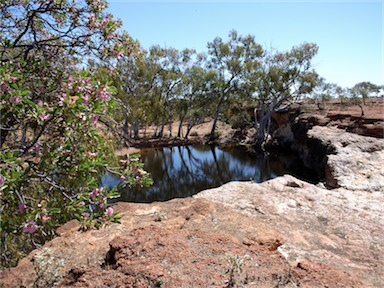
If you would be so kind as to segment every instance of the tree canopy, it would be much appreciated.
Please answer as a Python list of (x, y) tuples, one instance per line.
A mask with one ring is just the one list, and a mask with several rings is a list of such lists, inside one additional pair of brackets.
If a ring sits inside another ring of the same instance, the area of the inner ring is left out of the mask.
[[(141, 72), (137, 74), (134, 83), (151, 83), (150, 89), (144, 89), (140, 97), (145, 97), (152, 102), (152, 106), (145, 109), (147, 119), (156, 117), (148, 117), (148, 113), (155, 113), (160, 126), (159, 138), (163, 136), (165, 124), (170, 124), (175, 116), (180, 120), (178, 137), (181, 137), (181, 126), (187, 119), (187, 138), (191, 127), (206, 117), (213, 117), (213, 123), (210, 135), (210, 140), (214, 140), (216, 136), (215, 132), (218, 119), (235, 103), (246, 101), (255, 105), (257, 111), (256, 115), (258, 134), (257, 144), (262, 145), (268, 133), (270, 115), (286, 101), (291, 101), (310, 94), (317, 83), (318, 76), (311, 67), (311, 61), (318, 51), (317, 45), (310, 43), (304, 43), (285, 52), (265, 50), (261, 45), (256, 42), (253, 35), (240, 35), (234, 30), (229, 33), (227, 41), (217, 37), (207, 45), (208, 49), (207, 53), (198, 54), (188, 49), (181, 51), (171, 48), (165, 49), (155, 46), (143, 54), (145, 61), (132, 58), (118, 66), (120, 82), (129, 83), (134, 79), (125, 77), (130, 74), (127, 70), (136, 71), (134, 67), (139, 67), (148, 74)], [(139, 122), (145, 123), (135, 116), (135, 137), (137, 137)], [(131, 92), (120, 94), (127, 99), (134, 97)], [(142, 109), (137, 102), (131, 115)], [(153, 121), (145, 124), (157, 124)], [(154, 106), (161, 110), (154, 111)]]

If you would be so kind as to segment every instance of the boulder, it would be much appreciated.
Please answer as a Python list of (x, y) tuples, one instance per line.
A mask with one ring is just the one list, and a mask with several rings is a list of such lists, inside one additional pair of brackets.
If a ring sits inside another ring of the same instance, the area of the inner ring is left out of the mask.
[[(360, 287), (384, 287), (384, 258), (383, 254), (384, 242), (382, 235), (384, 235), (384, 194), (380, 192), (353, 191), (343, 188), (330, 190), (301, 181), (288, 175), (259, 184), (250, 182), (232, 182), (217, 188), (204, 191), (195, 196), (209, 199), (235, 209), (247, 215), (252, 215), (260, 221), (275, 228), (283, 235), (286, 240), (277, 250), (293, 265), (304, 260), (309, 260), (330, 265), (338, 269), (355, 275), (365, 284)], [(342, 287), (338, 285), (329, 287)]]
[(308, 137), (319, 140), (323, 146), (332, 146), (332, 154), (327, 155), (326, 172), (326, 181), (329, 186), (334, 187), (343, 187), (350, 190), (364, 190), (369, 192), (376, 191), (384, 191), (384, 139), (370, 137), (366, 137), (352, 133), (333, 127), (328, 127), (314, 126), (308, 133)]

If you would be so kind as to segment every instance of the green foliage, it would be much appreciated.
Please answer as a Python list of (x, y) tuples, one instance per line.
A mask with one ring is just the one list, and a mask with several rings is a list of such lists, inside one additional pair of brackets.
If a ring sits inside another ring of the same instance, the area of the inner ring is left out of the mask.
[(339, 97), (344, 93), (344, 91), (341, 87), (334, 83), (327, 83), (324, 78), (320, 77), (317, 77), (316, 86), (314, 87), (312, 95), (313, 95), (313, 99), (316, 103), (319, 109), (325, 109), (326, 103), (330, 101), (331, 99)]
[(227, 254), (226, 257), (229, 266), (227, 271), (225, 272), (229, 274), (229, 278), (228, 282), (227, 287), (234, 287), (235, 285), (235, 275), (236, 273), (240, 274), (242, 271), (242, 267), (244, 263), (244, 260), (251, 260), (250, 256), (246, 255), (242, 257), (238, 255), (233, 256)]
[[(194, 50), (186, 49), (179, 51), (173, 48), (162, 48), (158, 46), (151, 47), (149, 51), (142, 51), (139, 57), (124, 57), (117, 66), (117, 73), (114, 82), (118, 89), (118, 96), (122, 103), (121, 108), (124, 129), (127, 136), (129, 125), (134, 131), (134, 137), (138, 137), (139, 128), (151, 125), (160, 126), (158, 136), (163, 138), (165, 124), (170, 125), (176, 116), (180, 121), (178, 137), (182, 137), (181, 133), (183, 123), (187, 122), (187, 133), (183, 136), (187, 138), (191, 128), (205, 118), (211, 116), (214, 120), (210, 136), (213, 141), (218, 119), (224, 115), (225, 111), (230, 111), (234, 104), (246, 101), (255, 103), (264, 114), (265, 118), (260, 122), (259, 137), (260, 142), (265, 141), (271, 114), (285, 102), (299, 99), (310, 94), (318, 83), (319, 77), (311, 68), (311, 61), (318, 51), (318, 46), (312, 43), (304, 43), (285, 52), (263, 50), (262, 46), (256, 42), (253, 35), (240, 35), (235, 31), (230, 31), (227, 41), (217, 36), (213, 41), (208, 43), (208, 52), (197, 54)], [(238, 127), (240, 119), (232, 118), (231, 123)], [(325, 100), (329, 94), (322, 93), (320, 97)], [(128, 105), (132, 110), (125, 109)]]
[(229, 118), (229, 123), (233, 129), (241, 129), (248, 125), (248, 124), (250, 121), (250, 116), (244, 111), (242, 111), (235, 114)]
[[(354, 103), (360, 106), (361, 110), (362, 109), (361, 104), (365, 105), (366, 101), (366, 99), (370, 96), (377, 95), (380, 93), (381, 87), (377, 85), (373, 84), (369, 82), (360, 82), (353, 86), (349, 91), (351, 96)], [(363, 112), (362, 110), (362, 114), (364, 114)]]
[(258, 68), (251, 71), (247, 76), (247, 90), (258, 102), (257, 108), (260, 113), (257, 127), (257, 145), (262, 146), (266, 140), (268, 135), (272, 113), (286, 102), (297, 100), (305, 96), (310, 94), (317, 83), (318, 75), (311, 68), (311, 61), (318, 51), (318, 45), (311, 43), (303, 43), (301, 46), (293, 47), (290, 51), (282, 52), (274, 51), (267, 53), (266, 51), (260, 60)]
[(215, 139), (215, 132), (216, 126), (220, 113), (228, 107), (234, 97), (244, 96), (244, 94), (248, 94), (249, 90), (247, 78), (253, 73), (259, 69), (259, 60), (263, 57), (264, 53), (262, 46), (255, 42), (254, 36), (250, 35), (244, 36), (239, 35), (234, 30), (229, 33), (227, 42), (219, 37), (215, 38), (213, 41), (208, 43), (208, 53), (209, 57), (207, 63), (207, 68), (213, 70), (213, 76), (210, 83), (210, 100), (215, 104), (214, 113), (214, 122), (211, 131), (211, 140)]
[(103, 1), (74, 2), (76, 1), (24, 1), (4, 3), (1, 7), (0, 25), (2, 32), (0, 40), (1, 65), (0, 70), (0, 127), (1, 131), (0, 180), (1, 221), (0, 228), (1, 256), (1, 266), (13, 266), (19, 258), (55, 235), (55, 228), (75, 217), (82, 223), (82, 229), (97, 228), (112, 222), (118, 223), (121, 217), (109, 206), (109, 200), (118, 196), (117, 189), (108, 190), (101, 186), (101, 175), (107, 172), (119, 175), (124, 179), (122, 186), (133, 185), (146, 185), (151, 183), (150, 176), (142, 171), (142, 165), (137, 158), (128, 165), (119, 162), (114, 153), (114, 140), (110, 139), (106, 129), (101, 129), (100, 121), (108, 122), (108, 116), (117, 106), (112, 96), (117, 92), (110, 80), (110, 70), (106, 68), (105, 73), (92, 69), (79, 69), (80, 60), (92, 56), (94, 60), (119, 57), (132, 54), (137, 46), (126, 33), (117, 31), (122, 23), (104, 12), (106, 5)]

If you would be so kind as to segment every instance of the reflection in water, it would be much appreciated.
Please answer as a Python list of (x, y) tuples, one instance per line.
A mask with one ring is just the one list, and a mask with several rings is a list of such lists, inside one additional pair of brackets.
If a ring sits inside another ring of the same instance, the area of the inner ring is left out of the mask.
[[(205, 189), (219, 186), (230, 181), (243, 180), (253, 180), (257, 182), (261, 182), (287, 173), (282, 161), (272, 156), (266, 156), (266, 154), (250, 155), (242, 150), (232, 148), (224, 150), (213, 146), (183, 146), (179, 147), (174, 147), (153, 149), (144, 149), (140, 152), (142, 160), (145, 164), (145, 169), (151, 174), (155, 184), (149, 188), (140, 190), (128, 189), (121, 192), (121, 201), (138, 202), (144, 202), (163, 201), (175, 198), (181, 198), (190, 196)], [(103, 178), (103, 184), (109, 186), (113, 186), (117, 184), (119, 180), (110, 175)]]

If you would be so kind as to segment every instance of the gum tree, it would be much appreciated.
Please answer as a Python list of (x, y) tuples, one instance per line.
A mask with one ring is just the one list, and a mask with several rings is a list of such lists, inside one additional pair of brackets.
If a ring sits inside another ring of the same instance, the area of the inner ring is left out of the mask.
[(187, 123), (187, 129), (184, 138), (187, 139), (193, 127), (203, 121), (209, 114), (208, 109), (210, 100), (208, 99), (207, 95), (209, 95), (209, 84), (215, 75), (212, 71), (208, 71), (195, 63), (184, 71), (183, 78), (183, 89), (181, 93), (182, 97), (178, 103), (179, 119), (180, 121), (178, 131), (178, 137), (182, 137), (182, 127), (185, 122)]
[(160, 68), (158, 84), (155, 91), (155, 96), (161, 104), (162, 109), (161, 116), (161, 123), (160, 130), (158, 134), (158, 138), (163, 138), (165, 125), (168, 124), (170, 127), (169, 132), (170, 132), (169, 136), (172, 137), (172, 128), (171, 130), (175, 99), (178, 94), (182, 79), (182, 73), (180, 65), (181, 61), (182, 53), (178, 50), (174, 48), (162, 48), (158, 46), (153, 46), (150, 50), (150, 56), (157, 58), (156, 62)]
[(342, 90), (342, 88), (335, 83), (329, 83), (322, 77), (318, 77), (317, 82), (316, 80), (316, 85), (313, 90), (313, 95), (319, 110), (325, 110), (326, 106), (326, 102), (333, 98), (337, 98), (340, 94)]
[(349, 90), (350, 95), (353, 100), (353, 102), (357, 104), (360, 107), (361, 111), (361, 117), (364, 116), (364, 107), (366, 104), (367, 99), (375, 94), (377, 95), (380, 93), (381, 87), (369, 82), (361, 82), (356, 84), (351, 88)]
[(250, 35), (242, 36), (233, 30), (229, 34), (229, 40), (226, 42), (219, 37), (208, 43), (208, 57), (207, 62), (208, 68), (216, 71), (217, 75), (213, 81), (211, 87), (212, 99), (216, 106), (214, 114), (214, 118), (210, 136), (210, 140), (216, 139), (215, 132), (219, 116), (222, 111), (224, 106), (230, 102), (233, 98), (242, 93), (239, 88), (244, 80), (244, 75), (255, 69), (258, 65), (258, 60), (263, 54), (263, 50), (261, 46), (255, 42), (254, 37)]
[(297, 47), (293, 47), (290, 51), (284, 52), (275, 52), (265, 53), (265, 55), (257, 68), (247, 75), (250, 92), (256, 99), (258, 104), (255, 110), (257, 137), (256, 145), (261, 146), (265, 143), (268, 135), (272, 113), (273, 113), (289, 101), (295, 100), (306, 94), (310, 93), (316, 84), (317, 74), (311, 70), (311, 61), (318, 51), (318, 46), (311, 43), (305, 43)]
[(119, 164), (113, 153), (111, 141), (106, 130), (100, 130), (100, 120), (108, 119), (108, 111), (114, 107), (113, 94), (115, 90), (111, 85), (108, 74), (101, 76), (91, 69), (85, 69), (84, 60), (91, 59), (95, 61), (107, 60), (111, 62), (124, 55), (134, 54), (138, 45), (124, 32), (120, 31), (121, 22), (105, 12), (106, 2), (99, 0), (50, 0), (44, 1), (30, 0), (0, 1), (0, 93), (1, 97), (0, 126), (1, 138), (0, 177), (1, 247), (1, 266), (14, 265), (19, 258), (54, 235), (54, 228), (72, 218), (80, 219), (83, 228), (98, 227), (111, 221), (118, 221), (119, 217), (108, 204), (107, 199), (116, 196), (115, 192), (100, 186), (100, 175), (108, 171), (120, 175), (124, 185), (144, 185), (148, 180), (138, 161), (129, 157)]
[(153, 115), (159, 115), (161, 110), (160, 103), (156, 99), (154, 93), (158, 84), (161, 68), (156, 62), (156, 59), (151, 58), (147, 51), (142, 50), (140, 56), (123, 57), (116, 66), (118, 72), (113, 77), (115, 85), (118, 89), (117, 97), (122, 101), (121, 109), (123, 121), (123, 130), (126, 137), (131, 136), (129, 132), (129, 127), (131, 127), (133, 131), (133, 138), (139, 138), (139, 129), (144, 126), (149, 124), (153, 117)]
[(364, 105), (366, 105), (366, 100), (368, 97), (376, 95), (376, 96), (380, 93), (381, 87), (370, 82), (361, 82), (356, 84), (351, 88), (356, 95), (361, 97)]

